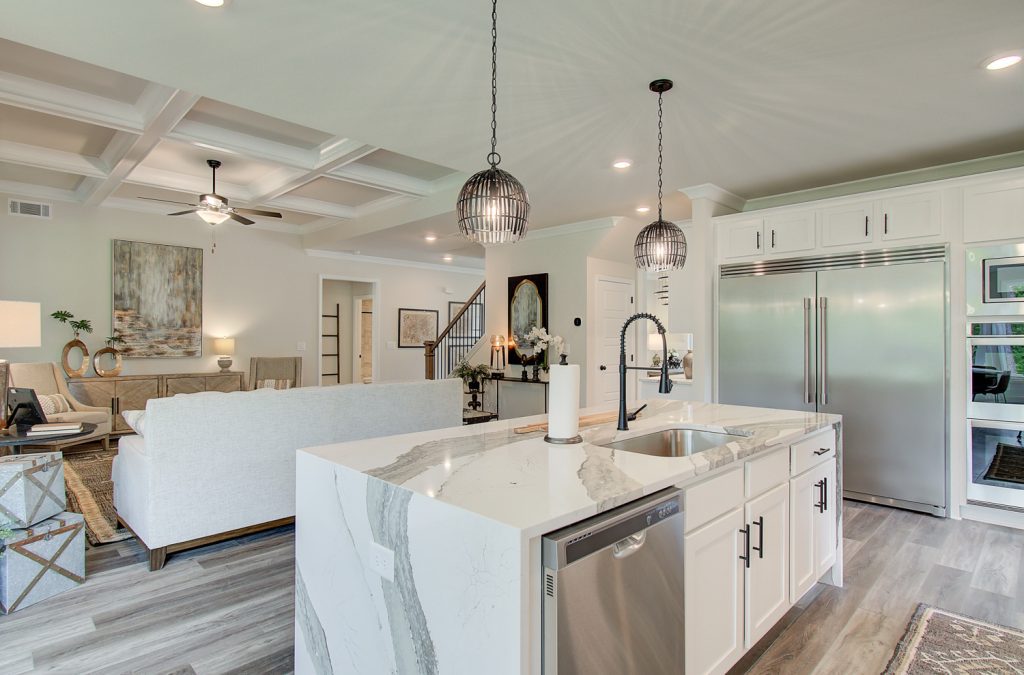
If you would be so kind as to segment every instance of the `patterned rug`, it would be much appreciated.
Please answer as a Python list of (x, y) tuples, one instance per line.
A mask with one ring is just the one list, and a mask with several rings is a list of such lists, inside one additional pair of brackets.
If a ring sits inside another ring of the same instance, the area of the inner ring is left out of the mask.
[(1024, 672), (1024, 631), (989, 623), (922, 604), (917, 609), (897, 647), (883, 675), (920, 675), (938, 673), (983, 673), (987, 675), (1018, 675)]
[(113, 501), (113, 486), (111, 478), (112, 462), (117, 453), (100, 451), (65, 454), (64, 459), (65, 478), (68, 503), (68, 510), (83, 514), (85, 521), (87, 538), (92, 545), (110, 543), (127, 539), (133, 536), (128, 530), (118, 526)]
[(1000, 480), (1020, 483), (1024, 483), (1024, 448), (998, 442), (995, 455), (984, 477), (988, 479)]

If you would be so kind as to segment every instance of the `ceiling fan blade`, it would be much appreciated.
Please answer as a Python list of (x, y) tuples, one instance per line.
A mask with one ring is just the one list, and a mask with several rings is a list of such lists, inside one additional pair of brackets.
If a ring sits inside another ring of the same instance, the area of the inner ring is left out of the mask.
[(199, 205), (196, 204), (162, 199), (145, 197), (137, 197), (137, 198), (145, 200), (176, 204), (186, 205), (195, 207)]
[(235, 213), (242, 213), (259, 216), (275, 218), (281, 218), (283, 214), (276, 212), (243, 208), (234, 208)]
[(189, 209), (191, 210), (187, 210), (168, 214), (165, 215), (172, 216), (177, 216), (195, 213), (199, 210), (197, 209)]
[(244, 225), (251, 225), (255, 222), (236, 213), (231, 213), (228, 217)]

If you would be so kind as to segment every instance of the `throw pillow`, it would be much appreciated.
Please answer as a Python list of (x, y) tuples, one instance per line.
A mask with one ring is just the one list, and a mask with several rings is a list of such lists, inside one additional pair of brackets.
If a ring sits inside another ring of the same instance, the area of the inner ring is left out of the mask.
[(257, 380), (256, 385), (256, 389), (290, 389), (292, 386), (292, 379), (264, 379), (262, 380)]
[(146, 410), (130, 410), (121, 412), (121, 416), (133, 431), (140, 436), (145, 436), (144, 430), (145, 426), (145, 420)]
[(53, 395), (38, 394), (37, 396), (44, 415), (50, 415), (70, 412), (71, 408), (69, 403), (65, 397), (61, 394), (51, 394)]

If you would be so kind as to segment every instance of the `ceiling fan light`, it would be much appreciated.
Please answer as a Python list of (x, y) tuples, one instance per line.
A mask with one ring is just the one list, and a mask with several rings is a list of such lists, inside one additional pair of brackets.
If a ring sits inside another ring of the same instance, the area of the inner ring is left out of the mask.
[(683, 268), (686, 260), (687, 244), (685, 235), (679, 227), (674, 223), (662, 220), (657, 220), (644, 227), (637, 236), (634, 246), (634, 257), (638, 268), (650, 271), (664, 271)]
[(197, 214), (206, 222), (211, 225), (218, 225), (222, 223), (230, 217), (230, 214), (210, 209), (198, 210)]

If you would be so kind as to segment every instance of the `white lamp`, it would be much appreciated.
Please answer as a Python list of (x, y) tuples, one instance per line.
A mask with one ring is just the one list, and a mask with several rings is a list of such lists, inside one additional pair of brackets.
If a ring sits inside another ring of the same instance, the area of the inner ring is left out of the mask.
[(221, 369), (221, 372), (225, 373), (230, 372), (230, 368), (233, 362), (231, 358), (234, 354), (235, 350), (235, 342), (234, 338), (224, 337), (222, 338), (215, 338), (213, 343), (214, 351), (219, 357), (217, 362)]
[[(14, 348), (37, 347), (41, 346), (41, 308), (40, 303), (12, 301), (0, 301), (0, 348)], [(8, 362), (0, 358), (0, 420), (0, 430), (5, 426), (8, 412), (7, 400), (9, 376)]]

